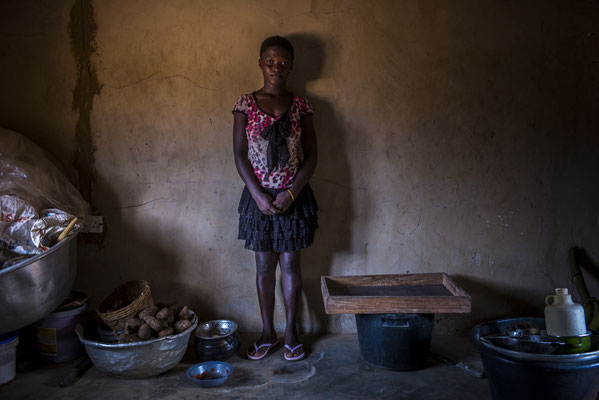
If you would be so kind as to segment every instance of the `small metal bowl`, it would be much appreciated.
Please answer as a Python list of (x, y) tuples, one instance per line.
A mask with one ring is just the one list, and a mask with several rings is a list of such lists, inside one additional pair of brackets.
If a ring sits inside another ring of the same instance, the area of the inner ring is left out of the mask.
[[(550, 336), (566, 343), (566, 345), (557, 350), (555, 354), (575, 354), (588, 352), (591, 348), (592, 344), (591, 339), (591, 332), (588, 330), (586, 334), (575, 336)], [(543, 333), (547, 333), (544, 330)]]
[(226, 338), (226, 337), (231, 335), (237, 331), (238, 327), (237, 323), (233, 321), (227, 320), (213, 320), (205, 322), (199, 324), (197, 328), (195, 333), (196, 337), (206, 340), (214, 340)]
[(231, 364), (221, 361), (208, 361), (193, 365), (187, 369), (186, 376), (200, 387), (215, 387), (224, 383), (229, 377), (233, 373), (234, 369)]

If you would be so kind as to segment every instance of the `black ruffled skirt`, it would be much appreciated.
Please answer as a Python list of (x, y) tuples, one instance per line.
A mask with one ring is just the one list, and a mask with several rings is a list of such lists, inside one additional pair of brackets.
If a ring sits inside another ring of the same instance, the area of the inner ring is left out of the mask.
[[(311, 188), (308, 183), (298, 195), (287, 211), (282, 214), (271, 216), (263, 214), (250, 194), (246, 186), (242, 193), (238, 208), (239, 218), (239, 234), (238, 238), (245, 241), (245, 248), (255, 251), (293, 252), (309, 246), (313, 243), (315, 231), (318, 227), (317, 214), (318, 206)], [(274, 197), (285, 189), (275, 189), (261, 188)]]

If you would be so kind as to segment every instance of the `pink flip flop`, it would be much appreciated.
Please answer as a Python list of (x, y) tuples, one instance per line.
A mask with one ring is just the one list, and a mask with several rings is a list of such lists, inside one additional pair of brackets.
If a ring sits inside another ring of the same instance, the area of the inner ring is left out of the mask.
[(273, 343), (266, 343), (259, 346), (257, 346), (256, 342), (253, 343), (254, 349), (254, 354), (258, 353), (258, 352), (261, 348), (266, 347), (266, 351), (262, 354), (258, 356), (250, 355), (248, 352), (247, 357), (252, 360), (258, 360), (262, 359), (268, 355), (270, 350), (275, 346), (279, 344), (279, 343), (278, 339)]
[[(303, 349), (303, 345), (301, 344), (297, 345), (296, 347), (292, 348), (288, 345), (286, 343), (284, 347), (291, 353), (286, 353), (284, 354), (284, 358), (289, 361), (295, 361), (303, 359), (305, 357), (305, 353)], [(293, 353), (296, 349), (301, 348), (302, 352), (299, 355), (295, 356), (288, 356), (288, 354), (293, 354)]]

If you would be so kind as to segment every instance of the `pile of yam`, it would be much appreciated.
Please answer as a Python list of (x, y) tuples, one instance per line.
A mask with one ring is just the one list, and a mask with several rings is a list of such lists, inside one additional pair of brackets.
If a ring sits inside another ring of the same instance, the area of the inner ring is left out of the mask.
[(191, 323), (192, 314), (187, 306), (182, 307), (176, 304), (168, 306), (153, 306), (140, 311), (136, 316), (129, 319), (125, 322), (125, 328), (124, 332), (118, 335), (118, 343), (129, 343), (158, 338), (174, 334), (180, 333), (191, 327)]

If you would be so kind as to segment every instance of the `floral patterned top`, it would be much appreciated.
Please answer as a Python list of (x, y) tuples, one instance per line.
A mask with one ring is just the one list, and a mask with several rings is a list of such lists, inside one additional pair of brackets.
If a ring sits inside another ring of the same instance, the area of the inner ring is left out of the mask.
[[(247, 117), (246, 134), (248, 142), (248, 158), (260, 185), (266, 188), (287, 188), (291, 187), (300, 164), (300, 156), (301, 136), (300, 119), (305, 116), (313, 114), (312, 106), (306, 99), (292, 95), (293, 99), (289, 109), (283, 114), (276, 116), (267, 113), (261, 109), (254, 93), (242, 95), (235, 104), (232, 113), (244, 113)], [(282, 158), (279, 151), (278, 160), (286, 161), (283, 166), (277, 163), (276, 155), (274, 164), (269, 160), (272, 156), (271, 152), (275, 152), (274, 138), (269, 141), (267, 131), (275, 131), (278, 126), (284, 127), (286, 134), (278, 140), (286, 141), (288, 153)]]

